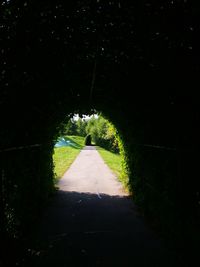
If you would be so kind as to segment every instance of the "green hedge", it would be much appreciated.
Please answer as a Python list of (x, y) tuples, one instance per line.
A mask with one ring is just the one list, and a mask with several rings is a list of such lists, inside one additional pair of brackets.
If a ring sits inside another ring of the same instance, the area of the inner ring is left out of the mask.
[[(198, 179), (199, 175), (199, 109), (198, 96), (194, 89), (199, 87), (199, 69), (198, 56), (194, 58), (192, 46), (193, 35), (197, 36), (191, 21), (198, 16), (198, 9), (191, 8), (187, 1), (179, 1), (173, 5), (169, 2), (161, 6), (155, 1), (150, 1), (150, 5), (144, 5), (144, 1), (127, 2), (117, 6), (108, 2), (95, 4), (91, 1), (37, 1), (4, 1), (0, 9), (0, 14), (2, 21), (1, 33), (0, 98), (0, 219), (1, 234), (5, 239), (21, 237), (33, 223), (33, 218), (38, 216), (39, 211), (53, 191), (53, 163), (52, 156), (54, 143), (65, 123), (74, 113), (91, 114), (97, 111), (102, 112), (118, 129), (124, 148), (124, 170), (128, 171), (129, 177), (128, 184), (135, 200), (144, 212), (163, 230), (171, 236), (181, 236), (191, 245), (197, 232), (200, 219)], [(185, 211), (187, 211), (187, 220), (185, 220)], [(105, 17), (104, 10), (108, 10)]]

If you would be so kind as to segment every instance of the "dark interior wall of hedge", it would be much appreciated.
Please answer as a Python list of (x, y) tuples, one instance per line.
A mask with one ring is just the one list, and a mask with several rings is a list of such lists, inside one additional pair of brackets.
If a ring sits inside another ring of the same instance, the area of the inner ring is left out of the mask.
[[(199, 82), (198, 74), (199, 70), (198, 53), (193, 54), (193, 41), (198, 42), (192, 18), (197, 18), (198, 10), (191, 6), (189, 1), (173, 1), (174, 5), (158, 1), (127, 1), (126, 3), (118, 1), (56, 1), (52, 3), (48, 1), (11, 1), (1, 6), (2, 25), (1, 30), (1, 91), (0, 112), (1, 120), (0, 143), (0, 176), (1, 232), (13, 237), (28, 228), (29, 223), (38, 212), (39, 208), (52, 190), (53, 182), (52, 157), (53, 143), (66, 116), (75, 112), (90, 113), (95, 109), (102, 112), (111, 119), (118, 129), (124, 140), (130, 172), (130, 184), (137, 202), (154, 222), (161, 225), (162, 230), (173, 235), (177, 228), (188, 237), (191, 233), (191, 229), (196, 229), (199, 221), (198, 157), (199, 141), (199, 111), (197, 93)], [(187, 209), (187, 219), (185, 219), (185, 209)]]
[[(188, 238), (193, 230), (189, 224), (193, 223), (193, 227), (198, 227), (198, 194), (197, 180), (198, 170), (194, 163), (198, 165), (195, 151), (198, 149), (193, 147), (194, 139), (197, 134), (194, 130), (183, 132), (182, 127), (196, 127), (198, 123), (195, 118), (191, 126), (191, 120), (195, 113), (190, 111), (189, 121), (185, 120), (180, 124), (183, 114), (179, 113), (179, 106), (172, 104), (162, 106), (152, 105), (148, 106), (141, 103), (127, 106), (121, 102), (119, 109), (119, 101), (113, 96), (113, 103), (102, 104), (98, 99), (94, 100), (95, 106), (99, 110), (103, 112), (114, 122), (123, 138), (125, 146), (130, 173), (130, 185), (135, 201), (152, 222), (160, 228), (162, 232), (175, 237)], [(8, 143), (13, 137), (14, 141), (7, 148), (12, 149), (1, 153), (1, 176), (4, 217), (4, 225), (9, 228), (5, 230), (12, 236), (18, 235), (22, 231), (30, 230), (30, 224), (37, 216), (53, 189), (53, 173), (52, 156), (53, 142), (59, 131), (59, 127), (66, 115), (74, 111), (89, 112), (91, 107), (87, 102), (81, 102), (80, 106), (76, 107), (77, 103), (68, 99), (62, 101), (62, 106), (59, 110), (56, 106), (51, 112), (51, 108), (46, 113), (50, 118), (44, 122), (42, 118), (37, 116), (36, 121), (30, 120), (22, 124), (20, 128), (11, 127), (7, 133)], [(185, 210), (187, 206), (187, 220), (185, 220)], [(73, 105), (69, 110), (68, 105)]]

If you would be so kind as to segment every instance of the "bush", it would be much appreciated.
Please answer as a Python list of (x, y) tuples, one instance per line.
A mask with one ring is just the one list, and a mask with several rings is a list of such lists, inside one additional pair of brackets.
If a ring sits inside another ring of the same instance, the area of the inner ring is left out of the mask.
[(92, 135), (88, 134), (85, 139), (85, 145), (90, 146), (91, 144), (91, 136)]

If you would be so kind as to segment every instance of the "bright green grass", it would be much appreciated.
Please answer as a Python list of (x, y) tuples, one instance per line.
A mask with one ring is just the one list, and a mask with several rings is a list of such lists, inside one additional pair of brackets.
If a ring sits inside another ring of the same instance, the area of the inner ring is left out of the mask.
[(70, 146), (62, 147), (58, 147), (54, 148), (54, 156), (53, 154), (54, 168), (55, 176), (56, 180), (60, 179), (66, 171), (70, 166), (80, 152), (80, 151), (84, 146), (84, 142), (85, 138), (84, 137), (76, 136), (65, 136), (65, 139), (71, 141), (71, 145)]
[(115, 174), (119, 179), (120, 177), (120, 175), (122, 171), (121, 164), (121, 155), (117, 154), (114, 153), (104, 149), (100, 147), (96, 147), (98, 151), (102, 157), (105, 162)]

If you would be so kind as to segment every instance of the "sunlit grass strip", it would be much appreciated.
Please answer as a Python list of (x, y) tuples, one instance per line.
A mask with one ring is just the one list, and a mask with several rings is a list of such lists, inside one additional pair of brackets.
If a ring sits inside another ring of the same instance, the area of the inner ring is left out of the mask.
[(128, 179), (127, 175), (124, 174), (122, 166), (122, 155), (114, 153), (97, 146), (98, 147), (96, 147), (98, 151), (102, 157), (104, 161), (109, 167), (117, 177), (122, 183), (127, 192), (129, 191), (128, 189), (128, 185), (127, 183)]
[(76, 147), (69, 146), (63, 147), (58, 147), (54, 148), (54, 152), (53, 159), (54, 165), (55, 179), (57, 180), (61, 178), (73, 162), (77, 156), (80, 152), (84, 145), (84, 137), (74, 136), (67, 136), (65, 138), (75, 142), (77, 144)]
[(72, 135), (74, 136), (65, 136), (65, 139), (71, 140), (73, 142), (80, 148), (83, 148), (85, 144), (84, 145), (85, 141), (85, 137), (80, 136), (76, 136)]

